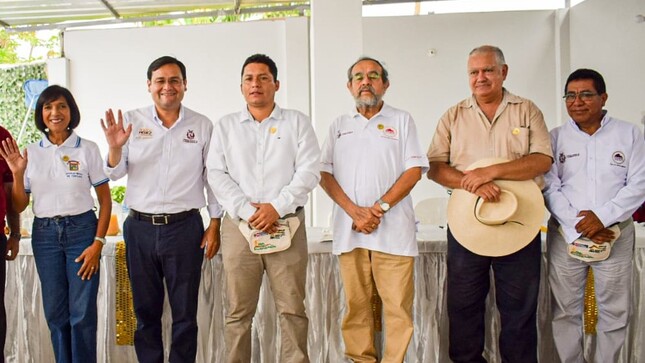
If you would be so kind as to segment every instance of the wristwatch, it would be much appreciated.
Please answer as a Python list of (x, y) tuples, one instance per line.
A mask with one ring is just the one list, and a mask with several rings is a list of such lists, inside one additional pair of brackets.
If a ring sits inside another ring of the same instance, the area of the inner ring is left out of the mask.
[(388, 203), (383, 201), (382, 199), (378, 199), (377, 202), (384, 213), (388, 212), (390, 208), (390, 204)]

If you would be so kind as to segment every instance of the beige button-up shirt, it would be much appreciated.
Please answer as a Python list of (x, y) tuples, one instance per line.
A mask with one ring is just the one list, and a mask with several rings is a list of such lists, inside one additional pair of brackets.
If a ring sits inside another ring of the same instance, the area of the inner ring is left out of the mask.
[[(446, 162), (458, 170), (463, 171), (471, 164), (481, 159), (494, 157), (515, 160), (532, 153), (540, 153), (553, 157), (552, 153), (549, 133), (542, 113), (532, 101), (522, 98), (504, 90), (504, 95), (501, 103), (492, 121), (488, 120), (473, 96), (462, 101), (445, 112), (439, 121), (427, 155), (430, 162)], [(541, 188), (545, 185), (543, 176), (539, 176), (535, 180)]]

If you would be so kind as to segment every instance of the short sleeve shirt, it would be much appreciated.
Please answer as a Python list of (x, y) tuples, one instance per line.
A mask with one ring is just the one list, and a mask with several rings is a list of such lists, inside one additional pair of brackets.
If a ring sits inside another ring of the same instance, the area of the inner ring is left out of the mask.
[(27, 146), (29, 158), (25, 175), (25, 191), (32, 194), (34, 215), (41, 218), (76, 215), (89, 211), (94, 207), (94, 200), (90, 192), (91, 188), (109, 182), (103, 170), (103, 163), (98, 147), (94, 142), (80, 138), (73, 131), (61, 146), (53, 145), (46, 136), (40, 141)]
[[(532, 101), (522, 98), (504, 90), (503, 99), (492, 122), (490, 122), (478, 106), (474, 97), (467, 98), (449, 109), (440, 119), (428, 153), (429, 162), (446, 162), (459, 171), (463, 171), (471, 164), (481, 159), (494, 157), (515, 160), (533, 153), (540, 153), (552, 157), (552, 153), (549, 133), (542, 113)], [(544, 179), (541, 175), (535, 179), (541, 188), (544, 184)]]
[[(332, 174), (348, 197), (358, 206), (367, 207), (372, 206), (381, 196), (385, 194), (405, 171), (414, 167), (421, 167), (423, 172), (427, 171), (428, 161), (419, 143), (416, 126), (410, 114), (406, 112), (384, 104), (380, 112), (368, 120), (357, 112), (341, 116), (333, 122), (323, 147), (321, 166), (322, 171)], [(415, 218), (411, 196), (408, 195), (389, 210), (376, 230), (368, 235), (351, 231), (352, 220), (339, 205), (334, 205), (333, 236), (333, 254), (339, 254), (351, 251), (356, 248), (363, 248), (403, 256), (416, 256), (418, 252), (415, 231)]]

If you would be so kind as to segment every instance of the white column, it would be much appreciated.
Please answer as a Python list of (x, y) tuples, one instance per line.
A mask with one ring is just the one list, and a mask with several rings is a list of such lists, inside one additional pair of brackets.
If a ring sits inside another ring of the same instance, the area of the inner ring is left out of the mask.
[[(340, 114), (349, 112), (353, 106), (353, 100), (346, 87), (347, 80), (346, 73), (348, 67), (361, 55), (363, 50), (362, 0), (311, 0), (310, 54), (311, 64), (311, 111), (312, 121), (321, 145), (324, 140), (331, 122)], [(316, 188), (312, 194), (313, 202), (312, 220), (315, 226), (328, 226), (332, 209), (332, 201), (321, 188)]]
[(554, 33), (555, 65), (555, 81), (556, 125), (549, 124), (549, 128), (562, 125), (568, 118), (567, 112), (562, 97), (564, 94), (564, 85), (571, 71), (571, 54), (569, 12), (569, 8), (555, 10), (554, 15), (555, 19), (554, 23), (555, 29)]
[(296, 17), (292, 18), (286, 18), (284, 22), (284, 34), (285, 38), (284, 49), (284, 64), (289, 65), (279, 69), (278, 78), (281, 83), (280, 91), (286, 99), (286, 104), (280, 106), (298, 110), (306, 114), (311, 115), (310, 108), (310, 92), (306, 92), (310, 89), (309, 68), (308, 35), (309, 19), (306, 17)]
[(69, 60), (66, 58), (55, 58), (46, 60), (46, 69), (47, 73), (48, 81), (50, 85), (59, 85), (63, 87), (69, 88)]

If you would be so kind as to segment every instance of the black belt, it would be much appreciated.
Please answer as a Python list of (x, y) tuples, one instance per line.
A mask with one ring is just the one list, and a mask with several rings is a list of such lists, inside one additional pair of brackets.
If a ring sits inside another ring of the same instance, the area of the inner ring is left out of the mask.
[(199, 210), (195, 209), (173, 214), (151, 214), (135, 211), (137, 210), (130, 209), (129, 216), (135, 219), (152, 223), (154, 225), (165, 225), (181, 221), (186, 219), (191, 216), (199, 214)]

